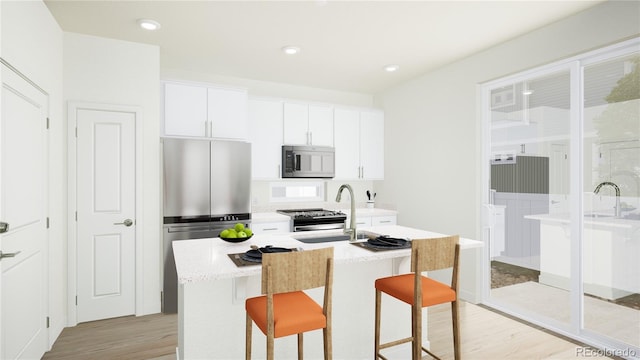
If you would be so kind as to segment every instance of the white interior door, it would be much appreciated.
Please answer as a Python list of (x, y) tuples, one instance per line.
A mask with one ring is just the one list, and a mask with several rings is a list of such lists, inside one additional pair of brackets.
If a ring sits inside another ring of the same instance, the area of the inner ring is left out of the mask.
[(77, 321), (82, 322), (134, 314), (135, 310), (135, 179), (135, 131), (136, 113), (116, 110), (98, 106), (98, 108), (86, 107), (76, 108), (77, 146)]
[(46, 274), (48, 261), (46, 220), (47, 198), (47, 158), (46, 154), (47, 136), (46, 124), (48, 96), (3, 64), (2, 69), (2, 106), (0, 132), (0, 221), (8, 224), (8, 231), (0, 234), (0, 249), (3, 255), (0, 264), (2, 274), (0, 278), (1, 300), (0, 324), (1, 332), (0, 359), (39, 359), (47, 349), (47, 289)]

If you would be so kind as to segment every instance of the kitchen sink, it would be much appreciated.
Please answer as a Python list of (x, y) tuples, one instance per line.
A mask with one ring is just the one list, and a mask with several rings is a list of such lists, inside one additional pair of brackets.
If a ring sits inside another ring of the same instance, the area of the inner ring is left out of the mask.
[[(350, 239), (350, 235), (346, 234), (328, 234), (316, 235), (304, 234), (306, 235), (293, 236), (293, 238), (304, 243), (319, 243), (341, 241), (347, 241)], [(357, 240), (368, 239), (367, 234), (363, 233), (359, 233), (357, 236)]]

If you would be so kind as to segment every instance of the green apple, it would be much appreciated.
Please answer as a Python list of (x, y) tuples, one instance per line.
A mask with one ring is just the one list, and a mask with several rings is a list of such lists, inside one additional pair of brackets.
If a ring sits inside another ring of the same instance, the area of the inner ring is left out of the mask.
[(235, 231), (238, 232), (243, 231), (245, 228), (243, 224), (241, 223), (236, 223), (234, 227)]

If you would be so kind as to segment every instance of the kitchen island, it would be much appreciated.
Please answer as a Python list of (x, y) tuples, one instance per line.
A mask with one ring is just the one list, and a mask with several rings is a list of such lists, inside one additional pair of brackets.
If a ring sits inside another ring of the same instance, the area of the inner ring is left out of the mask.
[[(178, 331), (178, 359), (244, 359), (245, 335), (245, 315), (244, 302), (246, 298), (260, 295), (261, 265), (237, 267), (228, 255), (248, 251), (251, 245), (288, 247), (302, 250), (333, 246), (335, 259), (333, 301), (333, 353), (335, 359), (371, 359), (373, 350), (375, 292), (373, 283), (378, 278), (409, 271), (410, 249), (375, 252), (355, 246), (347, 241), (307, 244), (294, 239), (291, 234), (265, 235), (257, 234), (247, 241), (239, 243), (227, 243), (218, 238), (200, 239), (175, 242), (173, 246), (179, 284)], [(395, 300), (383, 298), (382, 341), (408, 336), (410, 332), (410, 307)], [(461, 264), (461, 286), (473, 297), (477, 289), (477, 274), (476, 267), (482, 245), (480, 241), (461, 238), (462, 251)], [(359, 229), (368, 232), (412, 239), (437, 237), (445, 235), (401, 226), (379, 226)], [(322, 359), (322, 331), (305, 333), (305, 354), (308, 359)], [(275, 354), (277, 359), (294, 359), (297, 355), (295, 336), (276, 339)], [(253, 355), (255, 359), (265, 358), (266, 338), (256, 327), (253, 332)], [(406, 359), (409, 352), (409, 343), (394, 349), (388, 349), (389, 359)], [(319, 302), (322, 297), (322, 289), (315, 289), (307, 292)], [(423, 342), (428, 345), (428, 337), (425, 330)]]
[[(601, 215), (597, 214), (586, 214), (583, 222), (582, 237), (583, 284), (585, 293), (612, 300), (633, 294), (640, 293), (640, 262), (636, 261), (640, 250), (640, 221), (634, 219), (616, 218), (611, 215)], [(571, 266), (571, 221), (569, 214), (540, 214), (525, 216), (531, 219), (540, 221), (540, 268), (539, 283), (570, 290)]]

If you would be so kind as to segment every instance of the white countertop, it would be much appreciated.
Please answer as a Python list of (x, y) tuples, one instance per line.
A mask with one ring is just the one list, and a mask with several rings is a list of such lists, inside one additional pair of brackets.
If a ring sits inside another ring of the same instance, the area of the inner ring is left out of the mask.
[[(640, 226), (640, 221), (636, 220), (620, 218), (615, 218), (611, 216), (594, 217), (584, 216), (584, 224), (623, 229), (632, 229)], [(538, 220), (546, 222), (552, 222), (569, 224), (571, 220), (569, 213), (564, 213), (562, 214), (546, 214), (526, 215), (525, 218), (534, 220)]]
[[(300, 242), (292, 237), (293, 233), (287, 234), (257, 234), (247, 241), (239, 243), (229, 243), (217, 238), (211, 238), (176, 241), (172, 243), (178, 278), (178, 282), (182, 284), (255, 275), (261, 273), (261, 268), (259, 264), (251, 266), (237, 267), (232, 261), (227, 254), (243, 253), (250, 249), (250, 245), (256, 245), (260, 247), (269, 245), (281, 247), (310, 249), (334, 246), (335, 264), (344, 264), (410, 256), (410, 250), (406, 249), (376, 252), (364, 249), (353, 245), (347, 241), (343, 241), (309, 244)], [(389, 226), (363, 227), (357, 230), (411, 239), (431, 238), (447, 235), (438, 233), (394, 225)], [(480, 247), (482, 246), (482, 241), (460, 238), (462, 249)], [(324, 231), (323, 233), (335, 233), (335, 231)]]

